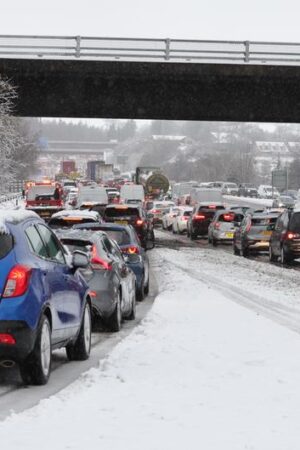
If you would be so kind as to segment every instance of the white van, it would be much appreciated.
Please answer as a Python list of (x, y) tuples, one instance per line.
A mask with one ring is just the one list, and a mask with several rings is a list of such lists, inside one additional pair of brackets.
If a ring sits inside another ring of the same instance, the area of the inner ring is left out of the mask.
[(97, 186), (83, 186), (79, 188), (78, 195), (77, 204), (76, 206), (80, 208), (83, 204), (96, 204), (107, 205), (108, 203), (108, 197), (107, 193), (106, 188), (102, 187), (95, 185)]
[(144, 197), (145, 197), (144, 193), (144, 189), (142, 185), (130, 184), (129, 185), (125, 185), (121, 186), (120, 193), (120, 199), (121, 203), (127, 203), (128, 201), (131, 203), (135, 201), (139, 203), (144, 201)]

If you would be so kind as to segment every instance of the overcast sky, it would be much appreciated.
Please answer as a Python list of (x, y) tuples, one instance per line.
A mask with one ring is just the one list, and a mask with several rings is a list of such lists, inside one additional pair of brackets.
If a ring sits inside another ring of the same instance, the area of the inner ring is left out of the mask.
[(295, 0), (180, 0), (86, 0), (82, 1), (74, 0), (2, 0), (0, 12), (1, 21), (0, 34), (36, 34), (97, 36), (138, 37), (160, 37), (204, 39), (290, 41), (300, 42), (300, 28), (299, 24), (300, 2)]

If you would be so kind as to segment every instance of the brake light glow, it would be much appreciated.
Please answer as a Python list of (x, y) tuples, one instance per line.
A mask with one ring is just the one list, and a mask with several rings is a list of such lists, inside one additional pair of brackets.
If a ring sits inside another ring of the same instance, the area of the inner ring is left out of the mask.
[(206, 216), (205, 215), (197, 214), (194, 216), (194, 219), (199, 220), (205, 220)]
[(211, 209), (216, 209), (216, 205), (209, 205), (208, 208)]
[(137, 219), (136, 221), (136, 225), (141, 226), (143, 225), (144, 221), (141, 219)]
[(123, 253), (132, 254), (139, 254), (140, 252), (138, 247), (134, 246), (130, 246), (128, 247), (123, 247), (122, 250)]
[(0, 333), (0, 344), (12, 345), (16, 344), (16, 340), (15, 339), (12, 335), (4, 333)]
[(224, 214), (224, 216), (223, 216), (225, 221), (233, 221), (234, 216), (231, 214)]
[(300, 238), (300, 237), (299, 233), (287, 232), (286, 235), (286, 239), (292, 240), (290, 239)]
[(97, 270), (112, 270), (112, 264), (100, 258), (97, 251), (96, 245), (93, 245), (92, 249), (91, 264), (92, 269)]
[(31, 275), (32, 269), (26, 266), (20, 265), (15, 265), (11, 270), (8, 275), (5, 286), (3, 294), (3, 298), (15, 297), (23, 295), (27, 291)]

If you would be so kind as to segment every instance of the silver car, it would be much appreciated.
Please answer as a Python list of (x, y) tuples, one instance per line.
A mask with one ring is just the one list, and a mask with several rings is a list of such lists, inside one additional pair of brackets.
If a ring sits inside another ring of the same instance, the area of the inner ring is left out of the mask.
[(221, 210), (216, 213), (212, 221), (209, 226), (208, 231), (208, 242), (213, 244), (215, 247), (219, 242), (226, 243), (232, 243), (234, 236), (235, 231), (237, 226), (239, 226), (244, 217), (243, 211)]

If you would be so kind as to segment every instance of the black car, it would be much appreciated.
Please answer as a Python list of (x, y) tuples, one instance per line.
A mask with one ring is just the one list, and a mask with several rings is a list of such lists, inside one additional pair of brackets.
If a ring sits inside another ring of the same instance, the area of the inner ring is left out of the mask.
[(269, 256), (270, 261), (276, 261), (280, 259), (282, 264), (288, 263), (294, 259), (300, 258), (300, 210), (286, 210), (278, 217), (270, 239)]
[(87, 254), (89, 258), (90, 263), (88, 267), (80, 271), (83, 276), (90, 289), (89, 293), (92, 301), (92, 308), (93, 316), (95, 321), (100, 320), (105, 322), (111, 331), (120, 331), (122, 318), (135, 319), (136, 283), (136, 278), (133, 272), (126, 264), (126, 262), (118, 246), (104, 233), (100, 231), (80, 230), (59, 230), (57, 234), (61, 242), (72, 252), (79, 250)]
[(239, 196), (248, 197), (258, 198), (258, 193), (257, 189), (253, 184), (247, 183), (243, 183), (239, 185), (238, 194)]
[(221, 203), (201, 202), (195, 206), (189, 219), (187, 225), (187, 234), (192, 240), (196, 239), (199, 235), (202, 236), (206, 236), (208, 233), (208, 228), (215, 214), (219, 210), (224, 210), (224, 205)]
[(233, 243), (233, 250), (235, 255), (239, 255), (248, 256), (250, 252), (259, 252), (268, 251), (270, 238), (276, 222), (278, 215), (277, 213), (261, 213), (257, 214), (247, 214), (241, 224), (235, 231)]
[(113, 223), (106, 223), (98, 224), (91, 223), (87, 224), (74, 225), (74, 229), (87, 229), (93, 231), (101, 230), (107, 234), (109, 238), (115, 240), (124, 255), (135, 255), (138, 257), (134, 260), (130, 258), (126, 260), (127, 265), (132, 269), (136, 276), (136, 282), (137, 293), (136, 291), (137, 300), (141, 301), (149, 291), (149, 259), (146, 252), (142, 246), (138, 237), (134, 229), (131, 225), (121, 225)]
[(108, 205), (105, 209), (104, 214), (104, 218), (105, 222), (111, 222), (122, 225), (132, 225), (136, 232), (141, 242), (142, 246), (146, 249), (153, 248), (154, 244), (154, 238), (153, 223), (151, 219), (147, 217), (145, 210), (141, 206), (137, 205), (120, 204), (118, 205)]

